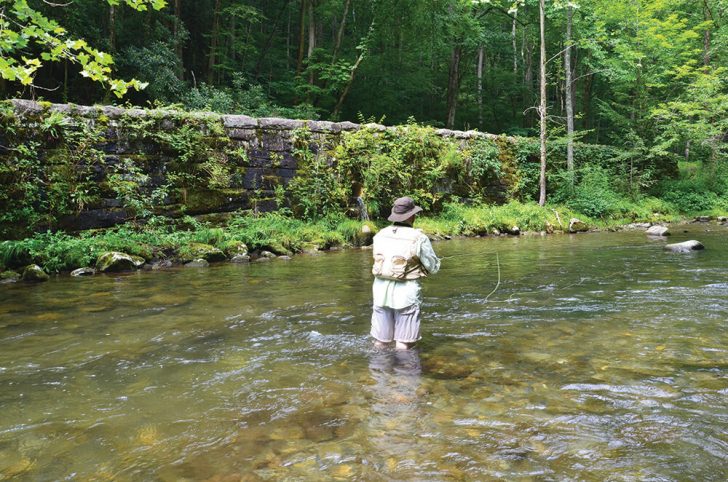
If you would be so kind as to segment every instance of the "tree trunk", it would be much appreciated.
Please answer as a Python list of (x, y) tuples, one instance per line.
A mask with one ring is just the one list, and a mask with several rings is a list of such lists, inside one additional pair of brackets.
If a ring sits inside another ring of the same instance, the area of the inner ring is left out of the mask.
[(301, 0), (300, 16), (299, 21), (299, 40), (297, 60), (296, 75), (300, 75), (303, 69), (303, 63), (305, 43), (305, 20), (307, 8), (307, 0)]
[(183, 51), (182, 44), (180, 40), (182, 19), (181, 21), (181, 0), (175, 0), (174, 7), (174, 14), (173, 33), (175, 44), (175, 52), (178, 62), (176, 73), (178, 79), (183, 80)]
[(545, 26), (545, 0), (539, 0), (539, 7), (540, 43), (540, 103), (539, 111), (540, 125), (540, 180), (539, 184), (540, 190), (539, 201), (539, 205), (544, 206), (546, 199), (546, 102), (546, 71)]
[(115, 6), (111, 5), (109, 7), (109, 49), (112, 54), (116, 51), (116, 10)]
[[(703, 44), (704, 48), (703, 57), (703, 62), (706, 67), (710, 65), (711, 57), (710, 53), (711, 41), (711, 29), (706, 27), (704, 34)], [(706, 22), (712, 20), (712, 15), (706, 0), (704, 0), (703, 11), (704, 15), (704, 19)]]
[[(308, 5), (308, 41), (307, 60), (310, 62), (312, 56), (316, 45), (316, 27), (314, 11), (314, 4), (315, 0), (309, 0)], [(313, 85), (315, 80), (313, 70), (312, 68), (309, 73), (309, 84)]]
[(221, 7), (221, 0), (215, 0), (215, 3), (213, 13), (213, 22), (211, 34), (210, 51), (209, 50), (208, 64), (207, 79), (209, 84), (212, 84), (214, 80), (214, 74), (216, 62), (216, 55), (218, 48), (220, 29), (220, 24), (219, 19)]
[(513, 14), (512, 27), (511, 38), (512, 42), (513, 56), (513, 65), (514, 81), (517, 74), (518, 66), (518, 53), (516, 37), (517, 31), (517, 15), (518, 11), (516, 10)]
[(351, 68), (349, 77), (346, 85), (339, 98), (332, 114), (332, 118), (336, 120), (338, 117), (355, 78), (356, 73), (361, 63), (368, 53), (368, 46), (374, 30), (374, 19), (372, 19), (372, 23), (370, 25), (358, 57), (355, 63)]
[(462, 47), (459, 40), (452, 51), (448, 78), (447, 101), (447, 113), (446, 128), (450, 129), (454, 127), (457, 105), (457, 101), (459, 86), (459, 80), (460, 61), (462, 54)]
[(573, 8), (570, 4), (567, 8), (566, 48), (564, 54), (565, 81), (566, 85), (565, 93), (567, 133), (567, 170), (571, 175), (574, 171), (574, 112), (573, 95), (574, 91), (572, 69), (571, 64), (572, 56), (571, 52), (572, 46), (572, 32)]
[(483, 74), (484, 52), (484, 47), (481, 45), (478, 50), (477, 71), (477, 90), (478, 112), (478, 127), (482, 129), (483, 123), (483, 108), (482, 110), (483, 98), (482, 94), (483, 86)]
[(347, 17), (349, 8), (350, 8), (351, 0), (346, 0), (343, 11), (342, 18), (336, 37), (335, 43), (332, 56), (332, 63), (333, 65), (336, 61), (341, 45)]
[(354, 80), (356, 72), (357, 71), (367, 52), (367, 47), (361, 49), (360, 53), (355, 63), (352, 67), (350, 73), (349, 78), (346, 85), (339, 98), (332, 114), (332, 119), (338, 119), (341, 109), (346, 98), (349, 92), (351, 86)]

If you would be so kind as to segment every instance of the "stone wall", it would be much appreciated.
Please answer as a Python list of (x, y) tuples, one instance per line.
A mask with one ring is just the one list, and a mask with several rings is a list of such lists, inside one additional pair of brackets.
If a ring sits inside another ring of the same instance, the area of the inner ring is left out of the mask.
[[(37, 130), (41, 141), (39, 156), (51, 165), (59, 147), (52, 137), (39, 135), (49, 114), (61, 115), (67, 125), (90, 127), (101, 135), (94, 148), (102, 154), (103, 160), (94, 165), (92, 175), (101, 195), (78, 212), (59, 217), (57, 227), (72, 230), (111, 226), (135, 216), (119, 197), (119, 192), (108, 188), (110, 173), (116, 173), (116, 181), (133, 178), (134, 172), (141, 180), (140, 192), (150, 194), (170, 181), (170, 173), (187, 170), (224, 169), (230, 180), (225, 186), (203, 186), (179, 182), (174, 192), (167, 192), (154, 208), (157, 213), (172, 215), (223, 213), (241, 209), (276, 210), (275, 186), (286, 186), (298, 169), (294, 144), (296, 131), (306, 127), (310, 132), (309, 150), (326, 154), (338, 143), (342, 132), (358, 130), (364, 126), (348, 122), (305, 121), (274, 118), (254, 118), (243, 115), (223, 115), (211, 113), (192, 113), (170, 110), (127, 109), (111, 106), (83, 106), (12, 100), (15, 114), (30, 131)], [(477, 137), (498, 137), (473, 131), (463, 131), (437, 130), (438, 135), (458, 139), (464, 144)], [(505, 197), (505, 186), (493, 186), (495, 197)], [(378, 130), (396, 129), (375, 124), (366, 124), (367, 128)], [(185, 145), (192, 137), (200, 146)], [(209, 159), (223, 160), (217, 168)], [(141, 172), (130, 171), (127, 166), (135, 165)]]

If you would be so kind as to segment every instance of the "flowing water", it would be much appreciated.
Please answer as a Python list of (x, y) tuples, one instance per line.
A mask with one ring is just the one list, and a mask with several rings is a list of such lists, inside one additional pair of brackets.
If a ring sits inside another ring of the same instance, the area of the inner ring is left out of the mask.
[(423, 340), (413, 352), (375, 351), (368, 336), (370, 309), (370, 251), (354, 250), (248, 265), (224, 265), (76, 279), (60, 277), (38, 286), (7, 285), (0, 288), (0, 479), (39, 480), (595, 480), (643, 481), (726, 480), (728, 473), (728, 227), (695, 225), (677, 228), (670, 242), (699, 238), (708, 249), (680, 256), (663, 251), (661, 242), (636, 232), (452, 240), (433, 245), (444, 259), (441, 272), (424, 282)]

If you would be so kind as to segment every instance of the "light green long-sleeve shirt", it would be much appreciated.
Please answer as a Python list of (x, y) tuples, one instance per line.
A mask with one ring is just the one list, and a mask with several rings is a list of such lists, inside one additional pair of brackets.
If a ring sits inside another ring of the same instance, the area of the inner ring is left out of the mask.
[[(412, 305), (421, 303), (421, 298), (420, 293), (421, 289), (419, 280), (398, 281), (379, 278), (375, 277), (372, 288), (373, 292), (373, 305), (388, 307), (395, 309), (401, 309)], [(436, 273), (440, 267), (440, 259), (436, 256), (431, 243), (426, 235), (421, 234), (416, 243), (416, 253), (423, 267), (431, 274)]]

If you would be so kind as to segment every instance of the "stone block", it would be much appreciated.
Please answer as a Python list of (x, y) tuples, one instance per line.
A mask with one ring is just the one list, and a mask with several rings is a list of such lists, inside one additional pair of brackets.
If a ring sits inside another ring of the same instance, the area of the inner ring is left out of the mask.
[(261, 129), (286, 130), (293, 130), (305, 127), (306, 125), (306, 121), (277, 118), (260, 118), (258, 121)]
[(315, 121), (311, 120), (313, 121), (308, 121), (308, 127), (310, 131), (315, 133), (319, 132), (328, 133), (339, 133), (341, 129), (337, 123), (326, 121)]
[(244, 115), (223, 115), (222, 118), (224, 127), (228, 129), (252, 130), (257, 129), (258, 125), (258, 119)]

